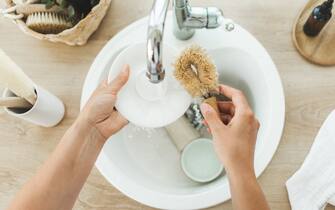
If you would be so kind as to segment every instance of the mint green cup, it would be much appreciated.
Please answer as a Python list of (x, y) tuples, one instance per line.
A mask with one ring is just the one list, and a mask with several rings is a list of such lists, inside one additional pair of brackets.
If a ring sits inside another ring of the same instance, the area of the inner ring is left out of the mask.
[(185, 147), (182, 152), (181, 159), (181, 165), (184, 172), (190, 179), (197, 182), (204, 183), (212, 181), (219, 177), (222, 173), (224, 169), (215, 152), (212, 140), (204, 138), (200, 138), (193, 141)]

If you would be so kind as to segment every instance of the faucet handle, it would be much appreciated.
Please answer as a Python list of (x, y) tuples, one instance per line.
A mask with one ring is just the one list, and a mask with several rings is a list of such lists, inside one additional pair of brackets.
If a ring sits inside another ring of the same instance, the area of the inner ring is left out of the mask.
[(186, 40), (191, 38), (194, 34), (196, 29), (206, 28), (210, 29), (219, 27), (222, 23), (224, 19), (222, 10), (215, 7), (191, 7), (188, 2), (188, 0), (174, 0), (174, 34), (178, 39), (182, 40)]
[(219, 27), (222, 23), (224, 18), (223, 17), (223, 13), (221, 9), (214, 7), (207, 7), (207, 27), (205, 28), (215, 28)]

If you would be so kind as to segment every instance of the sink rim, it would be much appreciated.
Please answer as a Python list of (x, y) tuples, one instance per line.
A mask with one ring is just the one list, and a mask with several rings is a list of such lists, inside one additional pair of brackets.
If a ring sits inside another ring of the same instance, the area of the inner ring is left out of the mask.
[[(111, 170), (103, 170), (104, 166), (109, 160), (102, 150), (96, 163), (96, 166), (104, 177), (124, 194), (140, 202), (153, 207), (159, 208), (176, 209), (187, 209), (200, 208), (204, 208), (218, 204), (230, 198), (229, 188), (227, 193), (228, 184), (219, 185), (218, 190), (224, 191), (226, 194), (217, 195), (217, 191), (198, 193), (198, 197), (186, 195), (176, 195), (148, 190), (142, 186), (132, 182), (132, 180), (122, 181), (118, 176), (117, 168), (113, 168), (114, 172), (110, 173)], [(269, 129), (275, 131), (274, 135), (277, 139), (273, 143), (272, 147), (266, 151), (262, 150), (265, 154), (266, 158), (263, 158), (257, 167), (256, 172), (257, 177), (263, 172), (270, 162), (280, 142), (283, 131), (285, 119), (285, 100), (283, 87), (277, 69), (268, 53), (260, 43), (248, 32), (238, 25), (236, 23), (236, 28), (242, 30), (255, 40), (255, 41), (265, 57), (267, 62), (273, 69), (269, 69), (272, 73), (272, 79), (277, 86), (276, 88), (279, 98), (272, 98), (277, 106), (278, 111), (272, 113), (273, 117), (279, 122), (277, 124), (273, 123)], [(146, 24), (147, 17), (139, 20), (131, 24), (113, 37), (104, 47), (99, 53), (92, 65), (85, 79), (81, 101), (81, 108), (82, 108), (94, 88), (88, 86), (92, 81), (92, 77), (99, 81), (101, 76), (104, 72), (104, 68), (95, 68), (99, 66), (106, 66), (110, 60), (104, 56), (108, 54), (117, 56), (126, 44), (122, 47), (115, 48), (115, 46), (120, 40), (124, 36), (138, 26), (142, 24)], [(277, 129), (273, 129), (274, 125), (279, 126)], [(203, 200), (205, 195), (206, 200)], [(190, 200), (187, 202), (184, 200)]]

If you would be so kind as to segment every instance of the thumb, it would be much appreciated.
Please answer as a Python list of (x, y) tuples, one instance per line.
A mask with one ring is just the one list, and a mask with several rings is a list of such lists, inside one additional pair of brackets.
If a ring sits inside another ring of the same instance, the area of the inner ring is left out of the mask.
[(122, 70), (116, 77), (109, 85), (109, 89), (112, 93), (116, 95), (120, 90), (127, 82), (129, 77), (130, 68), (129, 65), (125, 65)]
[(224, 128), (224, 125), (221, 120), (218, 114), (209, 104), (205, 103), (204, 103), (202, 104), (201, 105), (201, 111), (211, 131), (215, 133)]

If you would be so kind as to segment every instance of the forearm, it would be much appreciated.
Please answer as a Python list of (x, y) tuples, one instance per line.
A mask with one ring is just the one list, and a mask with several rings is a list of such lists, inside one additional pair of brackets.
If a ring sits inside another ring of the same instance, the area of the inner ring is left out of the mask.
[(252, 170), (237, 170), (235, 171), (231, 171), (228, 175), (229, 179), (233, 205), (235, 210), (268, 210), (270, 209), (268, 205), (265, 197), (258, 183), (255, 175)]
[(47, 210), (72, 209), (73, 205), (96, 160), (98, 155), (102, 148), (105, 141), (95, 129), (87, 124), (76, 121), (66, 133), (51, 156), (39, 170), (35, 176), (28, 182), (15, 198), (10, 208), (8, 209), (21, 209)]

